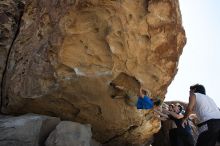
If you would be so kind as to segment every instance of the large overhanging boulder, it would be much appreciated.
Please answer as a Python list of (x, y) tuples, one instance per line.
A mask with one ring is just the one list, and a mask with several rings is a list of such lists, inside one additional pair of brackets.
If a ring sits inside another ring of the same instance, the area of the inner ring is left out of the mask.
[(184, 30), (182, 27), (181, 17), (178, 2), (177, 0), (69, 0), (63, 1), (55, 0), (51, 1), (39, 0), (32, 0), (26, 1), (23, 15), (20, 21), (20, 30), (18, 35), (12, 45), (7, 61), (7, 69), (3, 75), (2, 94), (2, 103), (1, 112), (9, 114), (19, 114), (31, 112), (61, 117), (61, 119), (76, 121), (91, 124), (94, 138), (104, 144), (111, 145), (142, 144), (151, 138), (153, 134), (159, 130), (160, 126), (160, 122), (154, 118), (149, 117), (151, 111), (138, 111), (135, 107), (131, 107), (126, 104), (123, 99), (112, 99), (111, 96), (115, 90), (109, 86), (112, 81), (130, 90), (137, 91), (141, 84), (150, 93), (151, 97), (159, 96), (164, 97), (168, 86), (173, 79), (177, 71), (178, 61), (186, 41)]

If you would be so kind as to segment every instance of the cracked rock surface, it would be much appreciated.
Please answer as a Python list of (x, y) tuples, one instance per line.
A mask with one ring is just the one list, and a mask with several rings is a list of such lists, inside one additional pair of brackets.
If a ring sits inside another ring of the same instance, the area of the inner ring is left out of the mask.
[[(21, 17), (23, 13), (24, 6), (24, 2), (23, 1), (7, 0), (3, 0), (5, 1), (0, 1), (0, 86), (1, 84), (0, 93), (0, 98), (2, 95), (2, 90), (1, 92), (3, 85), (3, 75), (5, 74), (7, 61), (8, 61), (8, 57), (11, 49), (18, 33), (18, 32), (20, 25)], [(1, 104), (2, 106), (2, 101)], [(0, 100), (1, 102), (1, 98)]]
[[(5, 27), (1, 27), (0, 52), (0, 75), (2, 79), (1, 90), (1, 112), (8, 114), (21, 114), (30, 112), (60, 117), (61, 119), (91, 124), (94, 138), (105, 145), (129, 145), (142, 144), (150, 140), (153, 134), (159, 130), (160, 126), (160, 122), (150, 116), (152, 111), (138, 111), (135, 107), (131, 107), (126, 104), (123, 98), (117, 99), (111, 99), (112, 92), (116, 92), (109, 84), (113, 82), (129, 90), (137, 91), (141, 84), (149, 93), (153, 97), (159, 96), (163, 98), (166, 93), (167, 88), (173, 79), (177, 71), (178, 61), (186, 41), (184, 30), (182, 26), (178, 0), (55, 0), (51, 1), (39, 0), (31, 0), (21, 1), (24, 7), (21, 7), (13, 1), (7, 0), (0, 3), (0, 14), (1, 24)], [(5, 3), (12, 9), (5, 8)], [(10, 14), (4, 11), (11, 10)]]

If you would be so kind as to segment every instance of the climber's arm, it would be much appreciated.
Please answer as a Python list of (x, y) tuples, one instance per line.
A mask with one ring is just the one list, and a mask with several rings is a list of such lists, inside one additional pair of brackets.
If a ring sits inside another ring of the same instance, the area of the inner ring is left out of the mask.
[(183, 114), (178, 114), (172, 111), (168, 111), (168, 113), (172, 116), (177, 119), (180, 119), (184, 117)]
[(159, 110), (153, 109), (155, 113), (156, 113), (165, 118), (169, 118), (168, 115), (161, 112)]
[(141, 87), (140, 86), (139, 95), (139, 96), (143, 98), (144, 96), (144, 94), (142, 92), (143, 88)]

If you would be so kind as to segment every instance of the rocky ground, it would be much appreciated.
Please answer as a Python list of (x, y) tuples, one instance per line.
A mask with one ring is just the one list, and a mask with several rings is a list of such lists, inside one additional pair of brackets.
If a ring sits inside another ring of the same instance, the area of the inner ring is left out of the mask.
[(0, 145), (3, 146), (101, 146), (101, 144), (92, 139), (91, 125), (87, 124), (88, 125), (69, 121), (60, 121), (60, 119), (55, 117), (51, 117), (42, 115), (32, 114), (28, 114), (20, 116), (6, 116), (0, 115)]

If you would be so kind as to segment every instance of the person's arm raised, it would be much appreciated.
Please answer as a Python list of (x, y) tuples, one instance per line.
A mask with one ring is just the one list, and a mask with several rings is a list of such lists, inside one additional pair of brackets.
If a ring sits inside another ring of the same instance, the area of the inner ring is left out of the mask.
[(186, 119), (187, 119), (192, 112), (194, 107), (196, 103), (196, 95), (194, 93), (190, 93), (189, 102), (187, 108), (186, 107), (186, 112), (183, 119), (182, 125), (184, 128), (184, 126), (187, 121)]
[(140, 97), (144, 98), (144, 94), (142, 92), (143, 88), (141, 86), (139, 92)]
[(158, 110), (154, 109), (154, 112), (165, 118), (168, 118), (168, 115), (163, 113)]
[(177, 119), (180, 119), (184, 117), (182, 114), (178, 114), (175, 112), (166, 110), (170, 115)]

